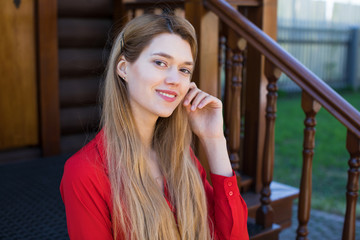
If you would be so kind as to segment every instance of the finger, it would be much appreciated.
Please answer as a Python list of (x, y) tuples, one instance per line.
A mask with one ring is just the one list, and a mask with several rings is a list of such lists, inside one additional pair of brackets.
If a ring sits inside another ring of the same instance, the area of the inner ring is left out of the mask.
[(210, 95), (204, 92), (200, 91), (192, 101), (191, 106), (191, 110), (194, 111), (195, 111), (195, 110), (198, 106), (200, 102), (204, 99)]
[(219, 100), (216, 98), (210, 95), (207, 96), (201, 100), (201, 101), (198, 105), (197, 107), (200, 109), (204, 108), (206, 106), (211, 103), (219, 104), (218, 103)]
[(190, 88), (188, 93), (186, 95), (184, 99), (184, 105), (186, 106), (190, 104), (193, 100), (201, 91), (201, 90), (196, 87), (196, 85), (193, 86), (195, 87)]
[(189, 87), (189, 89), (196, 88), (197, 88), (197, 86), (195, 82), (190, 82)]

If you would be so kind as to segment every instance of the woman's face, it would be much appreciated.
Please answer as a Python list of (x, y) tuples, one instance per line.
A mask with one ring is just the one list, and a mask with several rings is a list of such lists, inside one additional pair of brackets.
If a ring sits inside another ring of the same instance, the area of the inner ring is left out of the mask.
[(189, 43), (176, 34), (163, 33), (153, 38), (149, 45), (144, 49), (138, 58), (134, 63), (129, 63), (124, 59), (119, 62), (117, 70), (119, 75), (126, 79), (131, 107), (134, 117), (145, 117), (145, 119), (156, 117), (167, 117), (171, 115), (175, 109), (180, 103), (188, 91), (190, 82), (191, 75), (194, 65), (191, 49)]

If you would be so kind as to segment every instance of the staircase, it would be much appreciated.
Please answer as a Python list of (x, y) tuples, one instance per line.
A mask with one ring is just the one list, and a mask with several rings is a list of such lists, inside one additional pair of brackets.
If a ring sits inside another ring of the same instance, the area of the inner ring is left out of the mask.
[[(205, 8), (214, 13), (240, 38), (237, 43), (239, 49), (236, 54), (240, 55), (233, 59), (239, 69), (243, 64), (241, 41), (243, 39), (265, 58), (263, 72), (267, 91), (265, 113), (265, 130), (261, 176), (262, 186), (260, 192), (260, 207), (256, 210), (255, 221), (265, 228), (275, 231), (276, 225), (276, 217), (279, 213), (274, 207), (272, 179), (274, 159), (274, 131), (276, 115), (277, 81), (282, 71), (302, 89), (302, 96), (301, 107), (305, 115), (304, 125), (303, 160), (298, 209), (298, 217), (297, 239), (306, 239), (309, 233), (307, 225), (309, 221), (311, 201), (312, 186), (311, 182), (312, 174), (312, 164), (315, 145), (316, 119), (317, 112), (323, 107), (341, 123), (347, 130), (346, 148), (350, 156), (347, 162), (349, 167), (348, 174), (348, 182), (346, 188), (346, 210), (343, 227), (342, 239), (355, 240), (356, 218), (356, 209), (359, 186), (360, 146), (360, 113), (324, 82), (283, 49), (272, 39), (256, 26), (257, 21), (251, 22), (246, 12), (241, 13), (224, 0), (209, 0), (204, 2)], [(232, 93), (237, 94), (236, 102), (242, 99), (237, 90), (243, 84), (240, 78), (235, 76), (232, 80)], [(271, 4), (271, 1), (263, 1), (264, 5)], [(251, 66), (248, 64), (248, 73)], [(233, 96), (232, 104), (235, 104)], [(261, 90), (261, 87), (256, 90)]]

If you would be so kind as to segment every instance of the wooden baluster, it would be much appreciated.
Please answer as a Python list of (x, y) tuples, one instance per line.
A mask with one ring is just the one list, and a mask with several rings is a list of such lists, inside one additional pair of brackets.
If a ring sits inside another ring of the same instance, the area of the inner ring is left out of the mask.
[(311, 202), (312, 182), (312, 165), (315, 143), (315, 131), (316, 121), (315, 117), (317, 113), (320, 109), (321, 105), (316, 101), (307, 93), (304, 90), (302, 93), (302, 108), (306, 116), (304, 123), (305, 125), (304, 133), (303, 150), (303, 163), (301, 180), (299, 201), (298, 206), (298, 217), (299, 225), (297, 231), (297, 240), (303, 240), (307, 239), (308, 231), (307, 225), (310, 217)]
[(359, 179), (360, 169), (359, 171), (360, 163), (360, 138), (348, 130), (347, 135), (347, 139), (346, 146), (348, 151), (350, 155), (350, 158), (348, 162), (349, 168), (348, 173), (348, 177), (346, 197), (346, 211), (344, 224), (342, 236), (342, 240), (355, 240), (356, 218), (356, 204), (359, 193), (358, 194), (359, 188)]
[(225, 73), (225, 83), (224, 104), (224, 112), (225, 132), (225, 136), (227, 140), (229, 137), (230, 118), (231, 110), (231, 91), (232, 71), (232, 67), (233, 63), (232, 60), (233, 56), (233, 52), (231, 48), (228, 45), (226, 48), (226, 52)]
[[(244, 122), (245, 106), (245, 97), (246, 89), (244, 89), (246, 82), (242, 81), (241, 103), (241, 107), (240, 111), (241, 117), (241, 129), (240, 133), (241, 137), (241, 146), (243, 150), (243, 145), (242, 143), (244, 139), (245, 126)], [(246, 73), (246, 69), (244, 65), (246, 62), (246, 57), (245, 59), (246, 52), (247, 42), (244, 38), (240, 38), (237, 42), (237, 46), (240, 50), (241, 51), (243, 56), (243, 60), (242, 65), (243, 65), (242, 72), (242, 78), (244, 79)]]
[(225, 92), (222, 87), (222, 81), (223, 83), (222, 77), (225, 64), (225, 60), (226, 42), (226, 38), (225, 36), (221, 36), (219, 40), (219, 46), (218, 61), (219, 65), (218, 76), (218, 94), (219, 98), (225, 96)]
[(230, 159), (232, 167), (236, 174), (238, 179), (239, 184), (241, 182), (240, 173), (240, 160), (239, 156), (240, 142), (241, 115), (241, 98), (242, 78), (243, 58), (242, 51), (236, 51), (233, 57), (232, 76), (231, 97), (232, 95), (231, 104), (231, 116), (229, 130), (229, 141)]
[(225, 132), (225, 136), (227, 140), (229, 137), (230, 120), (231, 106), (231, 87), (232, 73), (232, 69), (233, 61), (232, 63), (233, 55), (234, 55), (232, 49), (228, 46), (226, 46), (225, 59), (226, 57), (225, 66), (225, 83), (224, 104), (224, 112)]
[(270, 199), (271, 192), (270, 188), (270, 184), (272, 180), (274, 159), (275, 131), (276, 108), (277, 92), (277, 87), (276, 83), (281, 74), (281, 71), (273, 66), (270, 62), (266, 61), (265, 68), (265, 74), (267, 78), (268, 82), (267, 88), (268, 92), (267, 94), (266, 117), (266, 127), (265, 131), (264, 152), (263, 156), (262, 177), (262, 188), (260, 193), (261, 195), (260, 199), (261, 205), (256, 212), (256, 223), (261, 225), (266, 228), (271, 227), (273, 223), (274, 219), (274, 213), (272, 208), (270, 204), (271, 200)]

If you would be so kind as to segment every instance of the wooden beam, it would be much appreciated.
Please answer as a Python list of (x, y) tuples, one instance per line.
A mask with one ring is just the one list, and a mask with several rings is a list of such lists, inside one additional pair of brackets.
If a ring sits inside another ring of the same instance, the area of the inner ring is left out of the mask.
[(58, 64), (57, 14), (57, 0), (37, 0), (37, 28), (38, 60), (39, 99), (40, 111), (40, 131), (42, 151), (43, 155), (46, 156), (55, 155), (60, 153), (60, 125), (59, 104), (58, 81), (59, 77)]

